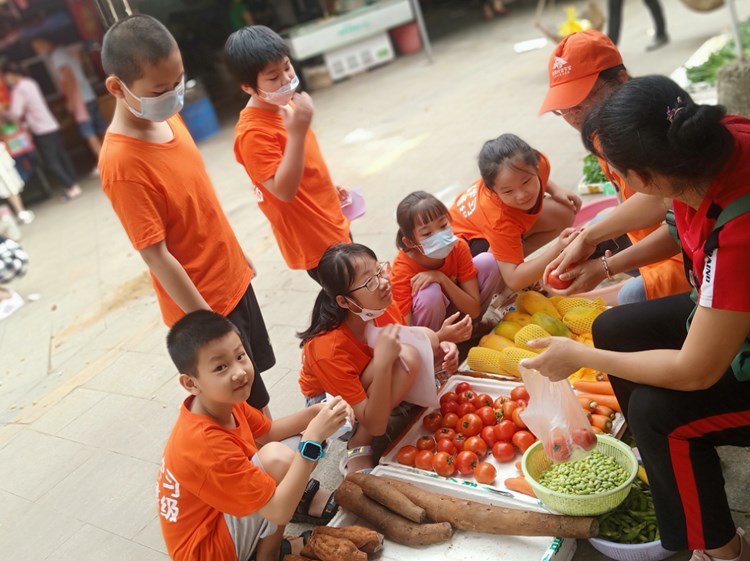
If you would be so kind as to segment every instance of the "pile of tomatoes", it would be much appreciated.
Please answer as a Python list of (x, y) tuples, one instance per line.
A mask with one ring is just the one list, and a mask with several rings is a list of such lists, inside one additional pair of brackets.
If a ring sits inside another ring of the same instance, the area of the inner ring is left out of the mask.
[(397, 461), (401, 464), (435, 472), (442, 476), (449, 477), (457, 473), (464, 475), (472, 474), (478, 483), (489, 484), (494, 482), (497, 468), (491, 463), (483, 461), (490, 454), (499, 463), (512, 462), (518, 450), (521, 454), (536, 441), (536, 437), (529, 431), (520, 416), (520, 412), (528, 405), (529, 394), (523, 385), (516, 386), (509, 395), (493, 398), (487, 394), (477, 394), (468, 382), (462, 381), (457, 384), (455, 390), (444, 393), (440, 399), (440, 409), (427, 414), (422, 421), (423, 427), (429, 434), (419, 437), (415, 444), (402, 446), (397, 453)]

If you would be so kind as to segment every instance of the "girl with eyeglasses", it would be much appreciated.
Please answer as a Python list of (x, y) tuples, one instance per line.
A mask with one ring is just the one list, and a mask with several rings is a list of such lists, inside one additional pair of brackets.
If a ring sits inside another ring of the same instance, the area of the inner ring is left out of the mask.
[[(415, 347), (399, 343), (399, 326), (404, 325), (404, 318), (393, 300), (390, 282), (390, 263), (378, 261), (373, 251), (364, 245), (353, 243), (332, 245), (323, 255), (318, 266), (318, 273), (322, 289), (314, 304), (310, 328), (298, 335), (302, 339), (303, 355), (299, 383), (308, 406), (323, 401), (327, 394), (342, 396), (353, 408), (357, 423), (354, 434), (349, 439), (347, 453), (341, 464), (342, 472), (372, 468), (376, 461), (373, 439), (386, 433), (391, 413), (400, 406), (415, 380), (410, 373), (419, 371), (421, 358)], [(441, 369), (454, 372), (458, 365), (458, 351), (454, 343), (440, 342), (434, 331), (422, 327), (430, 341), (434, 356), (441, 361)], [(370, 323), (382, 329), (372, 349), (367, 343), (367, 327)]]

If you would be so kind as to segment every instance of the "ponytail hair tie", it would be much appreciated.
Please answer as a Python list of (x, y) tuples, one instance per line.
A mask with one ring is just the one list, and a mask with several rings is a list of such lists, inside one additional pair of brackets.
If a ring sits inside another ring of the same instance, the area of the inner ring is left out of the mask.
[(671, 124), (680, 112), (686, 108), (684, 103), (681, 97), (677, 97), (675, 107), (667, 107), (666, 112), (666, 117), (670, 124)]

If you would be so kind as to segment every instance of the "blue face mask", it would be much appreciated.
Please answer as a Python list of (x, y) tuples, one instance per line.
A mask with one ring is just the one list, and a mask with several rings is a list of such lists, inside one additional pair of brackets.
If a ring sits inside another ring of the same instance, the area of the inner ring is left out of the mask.
[(126, 91), (134, 98), (140, 102), (141, 110), (138, 111), (125, 102), (130, 111), (137, 117), (149, 120), (155, 122), (161, 122), (165, 121), (177, 113), (182, 109), (184, 103), (185, 83), (184, 77), (174, 89), (154, 97), (139, 97), (132, 93), (122, 81), (121, 84)]
[(421, 251), (425, 256), (436, 259), (443, 259), (449, 255), (458, 240), (449, 226), (448, 228), (439, 231), (425, 239), (420, 243)]

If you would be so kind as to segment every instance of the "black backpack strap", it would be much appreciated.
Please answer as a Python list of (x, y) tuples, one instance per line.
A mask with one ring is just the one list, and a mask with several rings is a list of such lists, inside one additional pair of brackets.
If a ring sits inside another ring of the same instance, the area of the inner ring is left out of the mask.
[(733, 200), (719, 213), (715, 224), (704, 245), (704, 254), (711, 254), (718, 246), (718, 238), (720, 230), (730, 221), (746, 213), (750, 212), (750, 194), (746, 194)]

